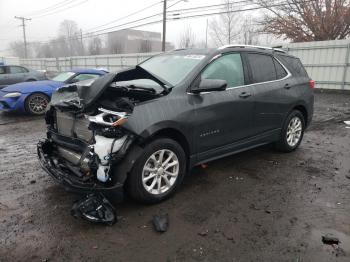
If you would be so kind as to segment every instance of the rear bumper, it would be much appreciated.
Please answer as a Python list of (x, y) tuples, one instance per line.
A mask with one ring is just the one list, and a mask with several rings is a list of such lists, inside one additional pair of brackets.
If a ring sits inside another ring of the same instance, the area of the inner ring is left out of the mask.
[(117, 193), (122, 199), (123, 191), (123, 184), (118, 183), (109, 186), (101, 184), (97, 182), (90, 182), (84, 181), (73, 174), (66, 171), (62, 169), (54, 163), (52, 156), (52, 142), (46, 139), (45, 141), (40, 141), (37, 145), (37, 152), (39, 160), (41, 166), (46, 172), (49, 175), (58, 183), (62, 186), (68, 191), (80, 193), (102, 192), (103, 193), (110, 192)]

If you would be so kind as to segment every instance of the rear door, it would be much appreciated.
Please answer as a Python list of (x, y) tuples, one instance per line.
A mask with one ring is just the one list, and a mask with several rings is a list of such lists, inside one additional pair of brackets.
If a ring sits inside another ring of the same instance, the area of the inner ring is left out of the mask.
[(284, 117), (290, 107), (292, 94), (289, 90), (293, 83), (289, 73), (284, 66), (271, 55), (263, 53), (255, 53), (252, 52), (244, 54), (249, 65), (250, 77), (255, 96), (254, 99), (255, 104), (253, 126), (254, 124), (254, 134), (258, 135), (265, 132), (275, 130), (282, 127)]
[(195, 134), (197, 152), (201, 153), (198, 160), (210, 158), (212, 155), (223, 154), (225, 150), (229, 150), (230, 144), (250, 136), (252, 132), (252, 121), (254, 104), (252, 98), (252, 92), (251, 87), (245, 85), (245, 74), (244, 65), (240, 53), (231, 53), (222, 55), (211, 62), (203, 71), (200, 76), (201, 79), (217, 79), (226, 80), (228, 84), (227, 90), (202, 93), (197, 95), (190, 95), (190, 102), (194, 104), (195, 110), (194, 130)]

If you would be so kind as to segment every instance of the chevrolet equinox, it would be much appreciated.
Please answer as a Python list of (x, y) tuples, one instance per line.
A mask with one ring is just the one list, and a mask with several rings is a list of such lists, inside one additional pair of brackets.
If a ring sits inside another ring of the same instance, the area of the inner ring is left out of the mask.
[(196, 165), (266, 144), (273, 143), (279, 151), (290, 152), (296, 149), (302, 141), (304, 131), (311, 121), (313, 113), (313, 95), (314, 81), (310, 79), (299, 59), (280, 50), (269, 48), (240, 45), (231, 45), (215, 49), (198, 50), (194, 49), (177, 50), (154, 56), (132, 68), (108, 74), (98, 79), (85, 81), (61, 87), (54, 93), (45, 117), (47, 125), (47, 138), (38, 143), (38, 156), (44, 170), (67, 189), (82, 192), (114, 192), (116, 196), (123, 196), (124, 189), (133, 199), (147, 203), (156, 203), (170, 196), (180, 185), (186, 173)]

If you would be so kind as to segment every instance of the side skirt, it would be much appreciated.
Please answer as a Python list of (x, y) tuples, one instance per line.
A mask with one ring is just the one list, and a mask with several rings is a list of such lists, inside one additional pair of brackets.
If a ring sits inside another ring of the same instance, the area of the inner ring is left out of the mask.
[(253, 137), (242, 140), (226, 145), (197, 154), (190, 157), (190, 167), (194, 167), (194, 166), (214, 160), (234, 154), (238, 153), (258, 147), (278, 140), (280, 135), (281, 129), (276, 129), (274, 130), (268, 131)]

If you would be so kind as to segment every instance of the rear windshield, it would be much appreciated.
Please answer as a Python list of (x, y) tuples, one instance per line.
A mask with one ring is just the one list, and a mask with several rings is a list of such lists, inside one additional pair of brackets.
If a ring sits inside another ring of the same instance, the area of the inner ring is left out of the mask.
[(276, 55), (276, 56), (291, 72), (294, 76), (308, 77), (308, 75), (304, 67), (299, 59), (295, 57), (286, 56), (282, 55)]
[(147, 60), (139, 65), (141, 67), (152, 74), (159, 77), (163, 79), (172, 85), (175, 85), (179, 83), (193, 70), (195, 66), (199, 64), (205, 57), (204, 55), (181, 55), (170, 54), (166, 55), (161, 55), (153, 57)]

